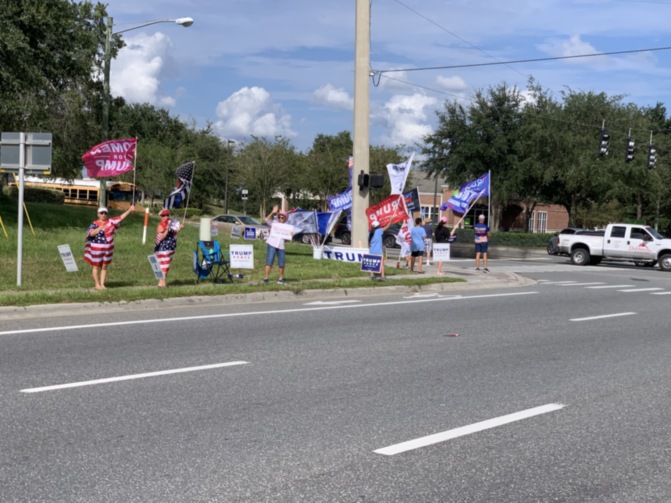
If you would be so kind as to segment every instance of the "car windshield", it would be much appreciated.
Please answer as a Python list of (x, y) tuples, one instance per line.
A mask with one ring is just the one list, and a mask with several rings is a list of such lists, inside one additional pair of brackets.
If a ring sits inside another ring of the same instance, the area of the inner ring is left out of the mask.
[(244, 215), (238, 217), (243, 224), (252, 225), (261, 225), (260, 222), (249, 216), (244, 216)]

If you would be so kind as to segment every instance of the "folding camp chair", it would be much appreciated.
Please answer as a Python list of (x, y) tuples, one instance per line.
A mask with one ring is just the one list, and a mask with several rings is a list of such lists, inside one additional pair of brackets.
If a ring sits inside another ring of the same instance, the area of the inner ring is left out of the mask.
[(222, 283), (227, 280), (233, 282), (234, 276), (230, 271), (230, 263), (224, 255), (218, 241), (199, 241), (193, 256), (193, 270), (197, 277), (197, 282), (203, 279), (210, 278), (215, 283)]

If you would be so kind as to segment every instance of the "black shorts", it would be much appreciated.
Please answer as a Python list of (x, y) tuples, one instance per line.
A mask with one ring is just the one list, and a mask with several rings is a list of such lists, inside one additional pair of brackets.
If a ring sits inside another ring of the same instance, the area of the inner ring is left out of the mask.
[(414, 257), (423, 257), (424, 255), (424, 251), (411, 251), (411, 256)]

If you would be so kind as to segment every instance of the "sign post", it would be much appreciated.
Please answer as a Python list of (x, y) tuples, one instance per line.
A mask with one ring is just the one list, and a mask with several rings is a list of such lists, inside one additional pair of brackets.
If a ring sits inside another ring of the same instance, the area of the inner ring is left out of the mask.
[(51, 174), (52, 140), (52, 133), (29, 133), (19, 132), (7, 133), (3, 132), (0, 137), (0, 172), (18, 173), (18, 227), (17, 250), (17, 286), (22, 286), (22, 251), (23, 229), (24, 185), (24, 175), (27, 170), (29, 174)]

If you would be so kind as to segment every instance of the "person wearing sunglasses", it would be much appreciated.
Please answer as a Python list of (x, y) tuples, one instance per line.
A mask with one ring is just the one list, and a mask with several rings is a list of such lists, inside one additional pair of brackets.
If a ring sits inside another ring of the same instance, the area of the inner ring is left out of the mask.
[[(279, 207), (275, 205), (271, 213), (266, 218), (266, 222), (270, 228), (270, 234), (266, 241), (267, 248), (264, 283), (268, 283), (273, 264), (276, 256), (279, 272), (278, 284), (287, 284), (284, 279), (285, 263), (285, 239), (273, 235), (272, 230), (273, 225), (280, 224), (286, 224), (288, 219), (287, 213), (283, 211), (279, 211)], [(273, 215), (277, 215), (277, 220), (273, 220)]]
[(107, 268), (112, 260), (114, 249), (114, 237), (121, 223), (130, 213), (134, 211), (134, 204), (132, 204), (127, 211), (117, 217), (109, 217), (107, 207), (102, 207), (98, 208), (98, 218), (88, 227), (85, 247), (84, 260), (92, 266), (92, 274), (96, 290), (103, 290), (106, 288), (105, 283), (107, 275)]

